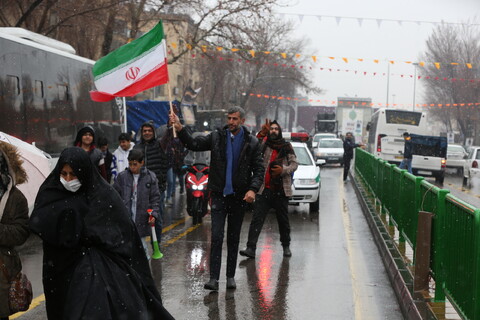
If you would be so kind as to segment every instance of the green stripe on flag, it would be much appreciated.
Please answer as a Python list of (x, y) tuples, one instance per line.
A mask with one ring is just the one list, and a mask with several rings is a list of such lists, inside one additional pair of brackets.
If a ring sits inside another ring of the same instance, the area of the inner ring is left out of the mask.
[(92, 71), (95, 78), (100, 78), (106, 74), (113, 72), (113, 71), (139, 59), (153, 50), (159, 45), (164, 38), (164, 34), (161, 20), (153, 29), (139, 38), (129, 43), (124, 45), (98, 60), (95, 64)]

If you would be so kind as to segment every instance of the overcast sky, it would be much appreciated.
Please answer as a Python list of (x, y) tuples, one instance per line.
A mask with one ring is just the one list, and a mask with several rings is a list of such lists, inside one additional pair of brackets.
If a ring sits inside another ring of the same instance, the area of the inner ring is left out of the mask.
[[(407, 21), (441, 21), (457, 23), (471, 21), (480, 25), (480, 0), (329, 0), (288, 0), (288, 7), (278, 8), (278, 18), (289, 19), (295, 22), (296, 26), (295, 36), (310, 39), (309, 51), (319, 57), (317, 62), (310, 65), (315, 69), (315, 84), (326, 91), (320, 96), (308, 96), (311, 98), (336, 101), (339, 96), (371, 98), (374, 103), (387, 103), (387, 76), (382, 76), (387, 70), (388, 60), (394, 60), (396, 64), (390, 65), (389, 103), (404, 104), (403, 108), (411, 108), (413, 103), (414, 73), (414, 66), (402, 61), (418, 61), (420, 55), (425, 49), (425, 42), (436, 25), (429, 23), (416, 23)], [(416, 81), (416, 103), (423, 103), (421, 84), (421, 80)], [(349, 57), (349, 63), (342, 62), (341, 57)], [(348, 17), (363, 18), (360, 25), (359, 19), (348, 19)], [(363, 63), (351, 59), (366, 59)], [(402, 24), (387, 19), (404, 21)], [(374, 58), (381, 61), (377, 64), (373, 63)], [(325, 70), (332, 67), (332, 72)], [(330, 60), (329, 56), (337, 58)], [(359, 71), (356, 76), (353, 71)], [(364, 71), (369, 72), (365, 77)], [(333, 17), (346, 17), (340, 19)], [(373, 71), (378, 74), (373, 76)], [(323, 16), (320, 20), (317, 16)], [(319, 68), (325, 68), (322, 72)]]

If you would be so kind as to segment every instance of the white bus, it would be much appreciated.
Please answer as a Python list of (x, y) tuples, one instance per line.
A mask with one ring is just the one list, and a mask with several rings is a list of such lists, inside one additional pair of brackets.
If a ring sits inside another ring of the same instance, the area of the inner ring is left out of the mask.
[(403, 158), (404, 142), (403, 133), (407, 132), (411, 134), (426, 135), (430, 135), (428, 129), (426, 115), (424, 112), (418, 112), (381, 108), (372, 115), (371, 121), (366, 128), (369, 132), (368, 139), (368, 148), (369, 152), (384, 160), (397, 164), (401, 162)]

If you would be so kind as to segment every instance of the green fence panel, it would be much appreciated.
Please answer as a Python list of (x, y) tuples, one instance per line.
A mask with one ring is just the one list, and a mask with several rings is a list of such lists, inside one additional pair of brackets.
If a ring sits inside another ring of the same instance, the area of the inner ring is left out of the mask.
[(401, 213), (402, 214), (401, 221), (401, 227), (403, 235), (413, 248), (414, 254), (416, 250), (416, 238), (418, 222), (418, 213), (420, 206), (421, 197), (420, 192), (420, 185), (424, 178), (422, 177), (417, 177), (405, 171), (401, 179), (401, 204), (402, 208)]
[(446, 196), (449, 192), (449, 190), (441, 189), (424, 180), (420, 183), (420, 194), (421, 198), (419, 210), (433, 213), (431, 240), (430, 269), (436, 284), (434, 300), (437, 302), (441, 302), (445, 300), (445, 294), (443, 289), (444, 281), (443, 257), (444, 251), (443, 245), (444, 243), (445, 232), (443, 227), (444, 223), (445, 209), (445, 200)]
[(478, 292), (479, 288), (479, 252), (480, 230), (479, 219), (480, 211), (474, 207), (449, 194), (447, 194), (445, 204), (445, 222), (443, 226), (445, 233), (443, 263), (445, 278), (445, 292), (458, 312), (466, 319), (480, 319), (480, 315), (479, 310), (480, 304)]
[(391, 172), (391, 182), (392, 200), (388, 208), (390, 215), (391, 221), (396, 225), (400, 232), (403, 231), (401, 219), (403, 215), (403, 211), (404, 207), (402, 204), (402, 176), (405, 174), (406, 170), (402, 170), (395, 166)]

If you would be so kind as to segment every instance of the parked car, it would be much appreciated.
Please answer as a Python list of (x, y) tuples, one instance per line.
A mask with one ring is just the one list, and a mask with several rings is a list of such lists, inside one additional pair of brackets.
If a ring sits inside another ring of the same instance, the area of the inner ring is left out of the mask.
[(301, 203), (308, 203), (310, 212), (315, 212), (319, 210), (320, 192), (321, 183), (320, 170), (319, 166), (326, 162), (323, 160), (318, 160), (316, 164), (306, 144), (301, 142), (291, 142), (293, 148), (297, 158), (298, 166), (297, 170), (294, 172), (292, 190), (292, 196), (289, 201), (289, 205), (298, 205)]
[(480, 146), (473, 146), (469, 148), (468, 155), (466, 156), (465, 163), (463, 169), (463, 185), (466, 186), (470, 184), (473, 178), (478, 177), (480, 176), (480, 169), (479, 165), (480, 161)]
[(337, 138), (337, 135), (333, 133), (318, 133), (314, 135), (312, 141), (312, 150), (315, 150), (318, 145), (318, 143), (321, 139), (330, 138)]
[(447, 149), (447, 158), (446, 162), (447, 168), (454, 168), (458, 170), (456, 171), (462, 173), (463, 175), (463, 170), (465, 163), (465, 159), (468, 154), (463, 147), (463, 146), (455, 144), (448, 144)]
[(318, 145), (315, 151), (315, 159), (322, 159), (326, 161), (326, 163), (338, 163), (343, 166), (343, 156), (344, 152), (343, 145), (343, 141), (340, 139), (325, 138), (320, 140)]

